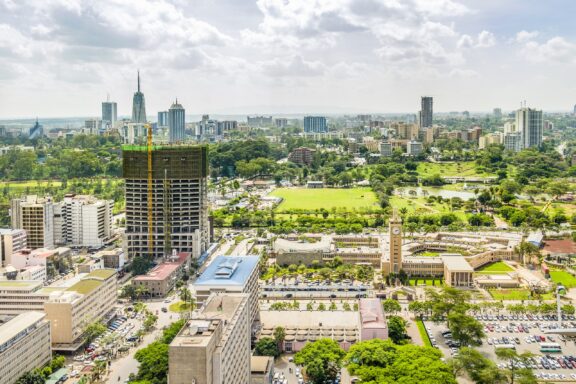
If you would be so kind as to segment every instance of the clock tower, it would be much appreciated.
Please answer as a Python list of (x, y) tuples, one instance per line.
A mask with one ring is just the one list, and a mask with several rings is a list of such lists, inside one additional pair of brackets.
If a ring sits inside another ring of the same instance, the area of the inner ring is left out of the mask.
[(402, 220), (398, 214), (396, 209), (394, 208), (392, 216), (389, 221), (389, 273), (398, 273), (402, 267)]

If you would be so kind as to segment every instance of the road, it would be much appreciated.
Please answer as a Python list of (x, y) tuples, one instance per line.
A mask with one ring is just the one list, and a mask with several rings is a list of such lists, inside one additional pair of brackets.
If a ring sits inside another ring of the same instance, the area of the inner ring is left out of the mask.
[[(169, 305), (177, 300), (174, 295), (170, 299), (170, 303), (165, 303), (162, 301), (152, 301), (144, 302), (149, 310), (158, 315), (158, 321), (155, 329), (150, 333), (144, 336), (143, 341), (133, 349), (132, 347), (127, 355), (119, 359), (112, 362), (108, 376), (108, 382), (119, 382), (124, 383), (131, 373), (137, 373), (139, 364), (134, 358), (136, 351), (148, 345), (158, 338), (162, 333), (162, 329), (180, 318), (177, 314), (169, 312), (165, 313), (161, 311), (161, 307), (168, 307)], [(118, 376), (121, 379), (118, 381)]]

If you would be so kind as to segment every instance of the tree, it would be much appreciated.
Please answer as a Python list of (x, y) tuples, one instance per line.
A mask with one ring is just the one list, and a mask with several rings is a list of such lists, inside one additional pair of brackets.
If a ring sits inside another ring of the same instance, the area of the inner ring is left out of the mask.
[(383, 310), (386, 313), (396, 313), (401, 311), (401, 307), (397, 300), (391, 299), (387, 299), (382, 302)]
[(329, 380), (335, 379), (345, 353), (336, 341), (325, 338), (307, 344), (293, 357), (296, 364), (304, 366), (307, 377), (315, 384), (321, 384)]
[(426, 289), (426, 295), (429, 300), (432, 313), (432, 319), (435, 321), (440, 321), (448, 317), (453, 312), (460, 312), (464, 313), (469, 307), (470, 293), (453, 287), (443, 287), (439, 292), (433, 289)]
[(261, 356), (268, 356), (279, 357), (280, 353), (277, 342), (273, 338), (267, 337), (263, 337), (256, 343), (255, 347), (255, 351), (256, 355)]
[(416, 383), (434, 384), (438, 383), (449, 384), (457, 384), (450, 367), (441, 361), (442, 355), (437, 349), (412, 345), (395, 345), (389, 340), (374, 339), (367, 341), (360, 342), (352, 346), (344, 359), (344, 363), (351, 375), (358, 376), (362, 383), (373, 384)]
[(285, 339), (286, 333), (284, 327), (279, 326), (274, 329), (273, 333), (274, 339), (277, 344), (278, 348), (282, 353), (283, 350), (283, 343)]
[(107, 331), (107, 327), (103, 324), (99, 322), (94, 322), (89, 324), (85, 327), (84, 332), (86, 338), (86, 342), (89, 344), (90, 343), (95, 339), (103, 334)]
[(397, 316), (389, 316), (387, 324), (388, 326), (388, 334), (390, 339), (396, 344), (404, 344), (407, 338), (406, 329), (407, 322), (401, 317)]
[(147, 258), (140, 256), (135, 256), (132, 262), (132, 271), (133, 275), (142, 275), (146, 273), (150, 268), (151, 266), (150, 262)]
[(34, 370), (26, 372), (22, 377), (20, 377), (16, 383), (17, 384), (44, 384), (46, 381), (45, 377), (42, 374), (39, 370)]
[(526, 367), (530, 365), (530, 360), (532, 356), (531, 352), (526, 352), (519, 355), (515, 349), (496, 348), (496, 354), (499, 360), (507, 361), (507, 368), (502, 371), (506, 376), (510, 384), (514, 384), (515, 380), (523, 384), (536, 384), (537, 381), (531, 369)]
[(565, 314), (572, 315), (575, 313), (575, 308), (573, 305), (569, 304), (566, 304), (561, 307), (561, 311)]
[(448, 317), (449, 328), (452, 333), (453, 339), (461, 343), (461, 345), (468, 346), (472, 346), (481, 345), (481, 340), (484, 336), (484, 326), (475, 318), (460, 312), (453, 312)]
[(453, 360), (458, 360), (463, 369), (476, 384), (502, 384), (506, 382), (504, 375), (500, 371), (494, 362), (485, 357), (478, 351), (472, 348), (462, 347), (459, 352), (459, 355)]

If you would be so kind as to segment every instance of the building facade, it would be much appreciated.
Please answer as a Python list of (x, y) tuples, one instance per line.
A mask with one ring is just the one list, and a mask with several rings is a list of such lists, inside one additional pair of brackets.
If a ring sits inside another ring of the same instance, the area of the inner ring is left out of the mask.
[(220, 255), (216, 257), (208, 267), (194, 283), (194, 290), (196, 294), (196, 300), (199, 305), (202, 305), (212, 293), (245, 293), (249, 294), (249, 310), (251, 322), (259, 318), (258, 289), (258, 268), (259, 256), (241, 256), (237, 257)]
[(22, 229), (0, 229), (0, 267), (6, 267), (12, 264), (12, 255), (15, 253), (27, 248), (27, 238), (26, 231)]
[(182, 106), (176, 99), (175, 103), (171, 106), (168, 112), (169, 141), (171, 143), (183, 142), (185, 138), (185, 110)]
[(115, 102), (105, 101), (107, 102), (102, 102), (102, 124), (103, 128), (107, 129), (111, 128), (115, 126), (118, 119), (117, 116), (117, 103)]
[(62, 245), (89, 247), (99, 247), (105, 244), (110, 238), (112, 234), (112, 213), (114, 202), (111, 200), (100, 200), (88, 195), (66, 195), (62, 202), (54, 204), (54, 238), (55, 244)]
[(521, 147), (522, 149), (541, 146), (543, 134), (543, 117), (542, 110), (537, 110), (529, 108), (523, 108), (516, 111), (516, 129), (521, 135)]
[(146, 118), (145, 99), (144, 95), (141, 91), (140, 86), (140, 77), (138, 71), (138, 81), (137, 92), (135, 92), (133, 97), (132, 116), (131, 120), (133, 123), (142, 124), (146, 123), (147, 119)]
[(304, 147), (295, 148), (289, 155), (288, 160), (295, 163), (308, 165), (312, 164), (313, 159), (315, 150), (310, 148)]
[(135, 287), (143, 287), (150, 297), (165, 297), (174, 287), (176, 283), (184, 273), (185, 268), (188, 264), (190, 257), (190, 253), (180, 253), (179, 255), (169, 260), (158, 265), (144, 275), (137, 276), (132, 281), (132, 285)]
[(0, 384), (13, 384), (17, 382), (19, 378), (27, 372), (44, 366), (52, 359), (50, 326), (43, 313), (39, 312), (29, 312), (15, 317), (0, 326)]
[(54, 246), (54, 232), (53, 217), (54, 207), (51, 197), (41, 198), (35, 195), (30, 195), (22, 198), (12, 200), (10, 213), (11, 217), (12, 228), (25, 230), (27, 235), (27, 246), (33, 249), (38, 248), (49, 248)]
[(395, 209), (389, 223), (389, 264), (388, 273), (398, 273), (402, 267), (402, 220)]
[[(152, 152), (152, 201), (150, 206), (148, 202), (148, 155), (146, 146), (123, 146), (123, 174), (126, 184), (126, 236), (128, 257), (142, 256), (158, 258), (171, 255), (173, 251), (191, 253), (192, 258), (198, 258), (209, 246), (209, 236), (207, 188), (208, 159), (206, 146), (179, 145), (181, 146), (155, 146)], [(151, 224), (153, 241), (149, 244), (150, 223)], [(149, 222), (148, 208), (151, 208), (151, 222)]]
[(231, 384), (250, 383), (250, 354), (251, 326), (249, 306), (249, 299), (247, 294), (236, 293), (223, 295), (213, 294), (206, 301), (198, 313), (192, 316), (171, 343), (169, 347), (169, 362), (168, 379), (171, 384)]
[(421, 99), (421, 109), (419, 114), (420, 128), (428, 127), (432, 127), (433, 121), (433, 97), (423, 96)]
[(304, 119), (304, 133), (323, 133), (328, 131), (326, 117), (320, 116), (305, 116)]
[(407, 154), (411, 156), (419, 156), (423, 151), (423, 147), (422, 143), (417, 141), (412, 140), (407, 143)]
[(168, 125), (168, 111), (159, 111), (157, 115), (157, 126), (160, 127), (167, 127)]

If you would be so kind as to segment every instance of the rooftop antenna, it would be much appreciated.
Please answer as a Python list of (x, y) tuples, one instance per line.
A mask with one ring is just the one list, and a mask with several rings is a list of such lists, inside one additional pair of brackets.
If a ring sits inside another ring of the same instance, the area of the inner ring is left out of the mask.
[(140, 82), (139, 69), (137, 72), (137, 81), (138, 87), (137, 91), (140, 92)]

